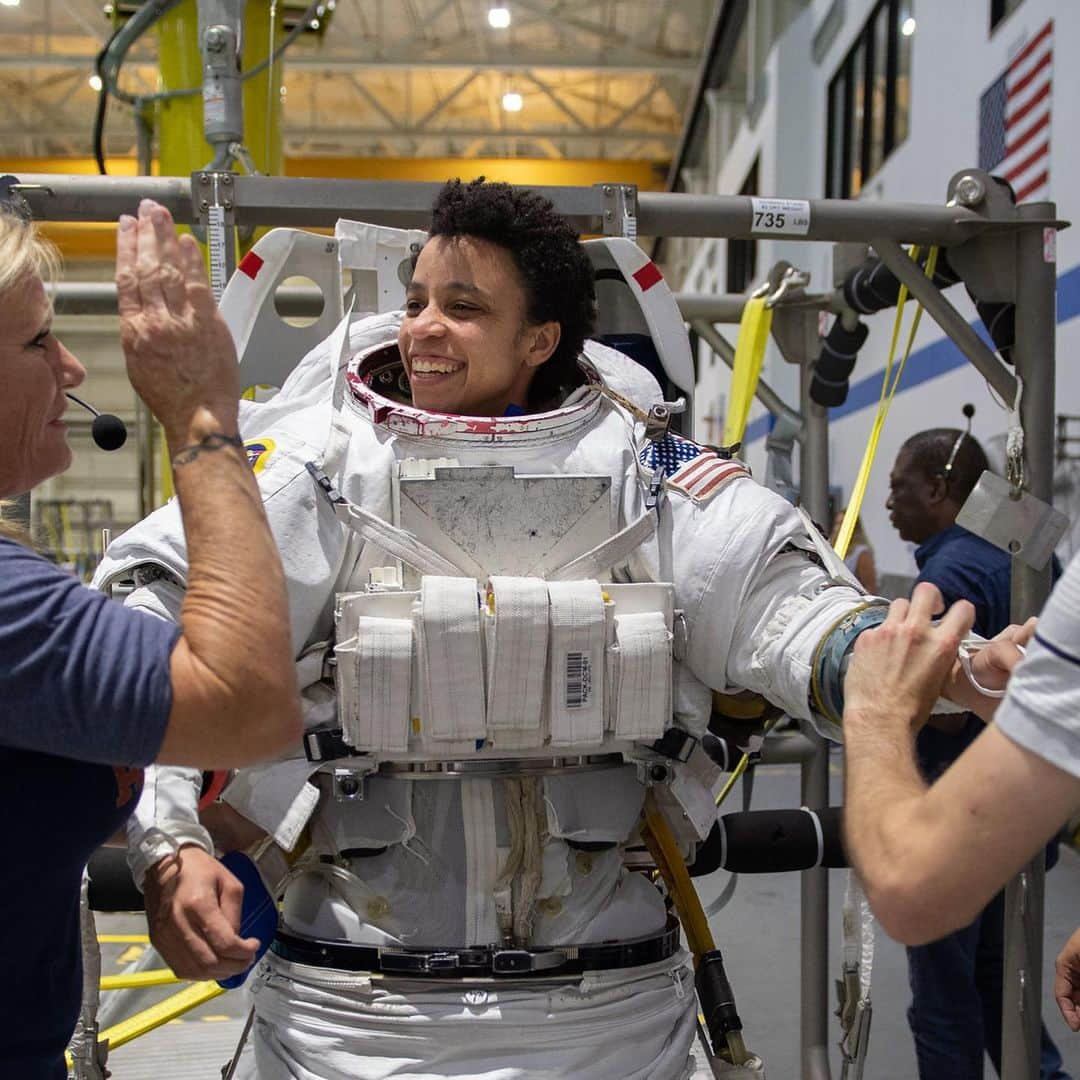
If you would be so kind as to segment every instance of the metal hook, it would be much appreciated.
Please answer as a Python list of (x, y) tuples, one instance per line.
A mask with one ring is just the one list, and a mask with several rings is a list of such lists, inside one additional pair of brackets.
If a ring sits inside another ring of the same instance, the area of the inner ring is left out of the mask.
[[(788, 293), (798, 289), (804, 289), (809, 283), (812, 275), (807, 271), (799, 270), (793, 267), (787, 267), (776, 289), (766, 297), (765, 306), (771, 308), (784, 299)], [(767, 283), (765, 287), (767, 293), (768, 287)]]

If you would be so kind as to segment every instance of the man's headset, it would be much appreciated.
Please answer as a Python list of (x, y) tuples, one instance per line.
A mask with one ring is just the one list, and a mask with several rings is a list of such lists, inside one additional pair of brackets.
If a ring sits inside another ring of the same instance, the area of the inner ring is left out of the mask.
[(972, 419), (976, 410), (972, 404), (968, 403), (963, 406), (962, 411), (967, 421), (966, 430), (960, 432), (954, 441), (949, 455), (940, 475), (944, 479), (947, 489), (958, 452), (963, 441), (966, 437), (970, 437)]
[[(94, 415), (91, 431), (92, 438), (96, 445), (103, 450), (110, 451), (120, 448), (126, 442), (127, 432), (125, 424), (115, 415), (102, 413), (91, 405), (70, 393), (65, 392), (68, 398)], [(9, 174), (0, 177), (0, 212), (6, 212), (27, 223), (32, 220), (32, 210), (20, 191), (18, 178)]]

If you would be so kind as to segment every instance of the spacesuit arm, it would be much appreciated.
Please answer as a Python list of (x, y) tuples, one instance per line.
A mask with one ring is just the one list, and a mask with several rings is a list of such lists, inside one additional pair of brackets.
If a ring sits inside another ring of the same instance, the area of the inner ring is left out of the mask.
[(793, 717), (811, 720), (826, 737), (839, 739), (839, 728), (832, 716), (816, 707), (815, 686), (824, 671), (830, 686), (841, 686), (845, 649), (822, 655), (822, 644), (855, 613), (869, 625), (885, 601), (865, 596), (855, 580), (814, 546), (801, 515), (781, 497), (742, 476), (725, 485), (717, 495), (705, 503), (672, 498), (675, 580), (685, 582), (689, 664), (697, 677), (715, 689), (739, 688), (758, 692)]
[[(152, 765), (147, 768), (142, 793), (135, 810), (127, 823), (128, 859), (136, 885), (141, 889), (148, 868), (183, 845), (193, 844), (213, 854), (213, 844), (208, 832), (199, 822), (198, 803), (202, 785), (202, 771), (188, 767)], [(181, 586), (166, 578), (160, 578), (134, 590), (125, 600), (125, 606), (139, 609), (156, 617), (177, 622), (184, 595)]]
[[(193, 844), (212, 854), (215, 848), (210, 834), (200, 821), (199, 805), (204, 775), (197, 769), (153, 764), (146, 771), (143, 793), (127, 826), (130, 864), (136, 884), (141, 888), (148, 868), (180, 847)], [(238, 771), (226, 792), (226, 801), (274, 837), (281, 846), (290, 851), (316, 802), (316, 790), (305, 783), (314, 766), (303, 759), (271, 762)], [(312, 647), (297, 662), (297, 676), (301, 691), (301, 704), (306, 728), (328, 724), (336, 716), (334, 695), (321, 679), (323, 647)], [(174, 580), (159, 578), (134, 590), (125, 600), (125, 606), (136, 607), (156, 617), (176, 621), (184, 592)]]

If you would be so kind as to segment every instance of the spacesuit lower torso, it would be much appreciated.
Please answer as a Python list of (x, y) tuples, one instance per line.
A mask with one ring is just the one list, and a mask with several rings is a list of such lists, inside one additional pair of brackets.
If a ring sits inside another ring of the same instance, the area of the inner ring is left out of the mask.
[[(647, 438), (642, 414), (661, 399), (653, 378), (624, 356), (588, 343), (583, 386), (555, 413), (477, 419), (427, 414), (392, 400), (395, 316), (377, 316), (310, 353), (274, 400), (248, 410), (243, 428), (288, 579), (292, 628), (310, 730), (342, 729), (339, 737), (309, 736), (306, 756), (241, 772), (224, 797), (289, 851), (307, 829), (308, 857), (295, 864), (283, 896), (282, 942), (249, 980), (256, 1008), (257, 1076), (679, 1077), (685, 1073), (694, 1027), (694, 993), (661, 896), (648, 878), (624, 865), (649, 787), (687, 855), (713, 823), (716, 769), (697, 743), (709, 720), (712, 687), (754, 689), (794, 716), (808, 716), (810, 671), (821, 638), (863, 600), (856, 589), (823, 569), (796, 511), (732, 463), (671, 434)], [(170, 505), (114, 543), (97, 581), (137, 575), (130, 603), (175, 618), (186, 567), (177, 510)], [(131, 830), (136, 876), (177, 842), (209, 844), (195, 814), (199, 777), (188, 769), (154, 769)], [(424, 970), (372, 975), (307, 947), (312, 941), (422, 953)], [(611, 967), (544, 971), (545, 948), (647, 942), (642, 954), (612, 954)], [(518, 950), (524, 958), (516, 976), (446, 972), (469, 948)], [(341, 497), (336, 509), (312, 479), (307, 463), (320, 464)], [(336, 681), (328, 681), (325, 643), (337, 638)]]

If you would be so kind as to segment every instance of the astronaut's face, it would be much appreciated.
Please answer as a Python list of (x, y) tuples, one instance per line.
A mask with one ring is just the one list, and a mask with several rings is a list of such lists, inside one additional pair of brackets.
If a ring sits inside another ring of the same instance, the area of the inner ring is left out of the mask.
[(559, 342), (559, 323), (531, 325), (526, 320), (526, 295), (514, 260), (504, 248), (480, 239), (435, 237), (426, 244), (419, 255), (412, 280), (406, 290), (405, 314), (399, 333), (398, 342), (416, 407), (432, 411), (482, 416), (503, 416), (511, 404), (524, 407), (529, 384), (537, 368), (549, 358)]

